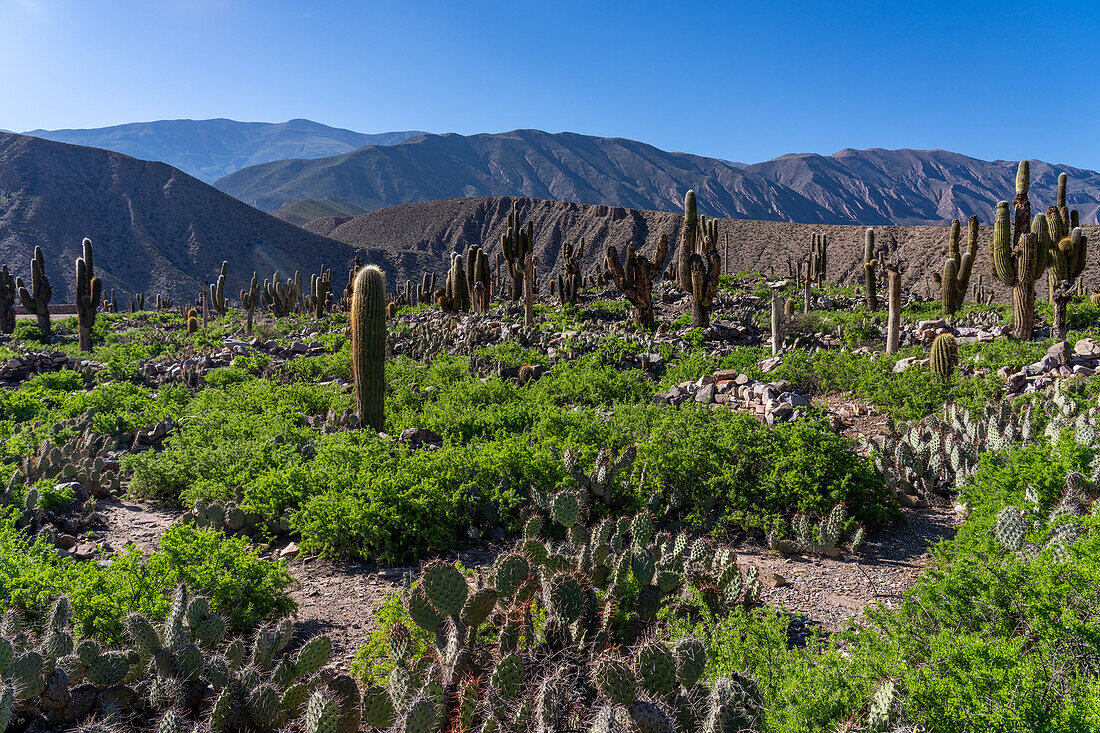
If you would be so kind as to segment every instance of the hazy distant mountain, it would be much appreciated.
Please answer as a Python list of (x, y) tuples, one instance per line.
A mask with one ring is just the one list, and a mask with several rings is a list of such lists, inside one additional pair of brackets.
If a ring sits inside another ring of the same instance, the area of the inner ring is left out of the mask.
[(121, 154), (12, 134), (0, 134), (0, 262), (8, 264), (16, 275), (29, 279), (29, 262), (36, 244), (43, 248), (55, 303), (72, 302), (74, 264), (83, 237), (89, 237), (94, 244), (96, 274), (103, 278), (105, 293), (116, 288), (123, 303), (131, 293), (168, 294), (177, 300), (196, 297), (204, 279), (215, 277), (222, 260), (229, 260), (229, 291), (234, 299), (254, 270), (267, 277), (273, 270), (315, 272), (322, 264), (342, 269), (355, 255), (351, 247), (307, 232), (253, 208), (165, 164), (138, 160)]
[(36, 130), (24, 134), (57, 141), (111, 150), (142, 159), (164, 162), (209, 183), (244, 167), (291, 158), (316, 158), (341, 154), (368, 145), (389, 145), (423, 134), (416, 131), (367, 134), (331, 127), (304, 119), (297, 119), (282, 123), (241, 122), (225, 119), (206, 120), (163, 120), (92, 129)]
[[(329, 158), (278, 161), (243, 169), (215, 182), (217, 187), (261, 209), (272, 210), (303, 199), (334, 198), (368, 210), (412, 202), (471, 196), (519, 196), (663, 211), (679, 211), (685, 190), (696, 189), (702, 214), (735, 218), (845, 224), (936, 223), (973, 214), (988, 222), (998, 201), (1013, 198), (1015, 162), (985, 161), (945, 151), (885, 150), (844, 150), (832, 156), (790, 155), (741, 168), (742, 164), (680, 153), (669, 153), (636, 141), (519, 129), (510, 133), (473, 135), (423, 135), (392, 146), (372, 146)], [(1036, 205), (1053, 203), (1058, 171), (1070, 175), (1070, 199), (1086, 223), (1096, 222), (1100, 199), (1100, 172), (1032, 161), (1032, 198)]]

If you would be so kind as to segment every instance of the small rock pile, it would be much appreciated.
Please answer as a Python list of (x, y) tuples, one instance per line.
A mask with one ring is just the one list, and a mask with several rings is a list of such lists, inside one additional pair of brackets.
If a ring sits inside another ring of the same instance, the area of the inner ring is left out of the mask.
[(998, 375), (1005, 379), (1007, 393), (1011, 396), (1039, 391), (1054, 384), (1056, 380), (1074, 377), (1085, 378), (1092, 376), (1100, 369), (1100, 342), (1088, 336), (1077, 341), (1073, 348), (1065, 341), (1054, 343), (1037, 363), (1027, 365), (1017, 371), (1013, 371), (1007, 366), (998, 371)]
[(764, 382), (753, 380), (747, 375), (731, 370), (724, 370), (705, 375), (693, 382), (683, 382), (653, 396), (653, 404), (678, 407), (686, 403), (709, 405), (714, 410), (723, 405), (752, 413), (769, 424), (796, 420), (807, 416), (811, 401), (799, 390), (786, 381)]
[(103, 368), (103, 365), (87, 360), (76, 359), (61, 352), (30, 352), (24, 355), (8, 359), (0, 369), (0, 382), (10, 383), (4, 386), (16, 385), (36, 373), (54, 372), (67, 369), (93, 372)]

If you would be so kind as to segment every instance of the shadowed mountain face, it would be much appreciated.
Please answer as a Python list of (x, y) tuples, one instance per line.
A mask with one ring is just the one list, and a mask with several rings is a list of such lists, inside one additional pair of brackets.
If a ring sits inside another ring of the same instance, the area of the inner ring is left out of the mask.
[(291, 120), (283, 123), (261, 123), (241, 122), (225, 119), (207, 120), (167, 120), (128, 124), (94, 129), (34, 130), (25, 134), (51, 140), (111, 150), (142, 159), (164, 162), (208, 183), (242, 168), (272, 161), (293, 158), (317, 158), (345, 153), (367, 145), (390, 145), (421, 134), (415, 131), (368, 134), (328, 126), (302, 119)]
[[(388, 270), (416, 279), (428, 271), (442, 276), (451, 251), (463, 252), (472, 244), (487, 247), (494, 267), (513, 202), (518, 202), (521, 222), (534, 221), (537, 279), (546, 282), (562, 270), (561, 251), (564, 243), (586, 241), (582, 270), (586, 275), (603, 262), (608, 244), (616, 246), (621, 256), (627, 242), (635, 241), (648, 256), (661, 235), (668, 234), (670, 243), (666, 263), (673, 260), (680, 237), (681, 214), (552, 201), (497, 197), (454, 199), (416, 203), (372, 211), (355, 217), (320, 218), (306, 225), (307, 230), (353, 246), (379, 245)], [(807, 257), (811, 234), (821, 231), (829, 236), (827, 279), (832, 282), (863, 283), (863, 225), (823, 225), (725, 219), (719, 221), (719, 252), (725, 257), (728, 236), (729, 272), (756, 271), (786, 276), (788, 256), (795, 262)], [(935, 225), (875, 226), (881, 261), (901, 260), (905, 285), (936, 296), (931, 274), (941, 269), (947, 253), (949, 227)], [(983, 282), (1004, 297), (1007, 293), (989, 273), (992, 226), (980, 228), (980, 249), (973, 283), (982, 272)], [(1092, 264), (1083, 275), (1087, 285), (1100, 285), (1100, 268)], [(1099, 242), (1100, 226), (1087, 226), (1086, 235)]]
[(0, 262), (8, 264), (15, 274), (29, 280), (29, 263), (35, 245), (43, 247), (55, 303), (72, 302), (74, 267), (83, 236), (93, 240), (96, 274), (102, 277), (105, 295), (115, 288), (123, 304), (131, 293), (168, 294), (177, 300), (196, 297), (205, 278), (216, 277), (222, 260), (229, 260), (229, 291), (234, 297), (256, 270), (262, 279), (278, 267), (285, 273), (301, 268), (307, 276), (324, 264), (340, 270), (355, 256), (350, 247), (310, 233), (257, 210), (165, 164), (142, 161), (116, 153), (11, 134), (0, 134)]
[[(342, 155), (311, 160), (284, 160), (246, 168), (217, 181), (218, 188), (266, 211), (305, 199), (332, 198), (369, 210), (407, 203), (459, 197), (518, 196), (662, 211), (679, 211), (685, 190), (696, 190), (701, 213), (731, 218), (839, 224), (941, 223), (975, 214), (988, 223), (997, 201), (1013, 198), (1015, 162), (988, 162), (945, 151), (885, 150), (845, 150), (830, 156), (793, 154), (750, 166), (680, 153), (669, 153), (636, 141), (532, 130), (521, 130), (493, 135), (423, 135), (392, 146), (371, 146)], [(1081, 211), (1083, 223), (1096, 223), (1100, 200), (1100, 173), (1032, 161), (1032, 192), (1034, 200), (1052, 203), (1059, 171), (1070, 175), (1070, 204)]]

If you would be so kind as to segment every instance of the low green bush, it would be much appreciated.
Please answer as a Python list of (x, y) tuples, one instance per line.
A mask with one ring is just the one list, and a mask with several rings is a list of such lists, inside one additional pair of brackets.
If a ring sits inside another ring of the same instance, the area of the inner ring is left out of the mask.
[(75, 629), (82, 635), (92, 635), (110, 643), (121, 640), (125, 615), (138, 610), (162, 619), (169, 608), (171, 590), (181, 582), (210, 597), (213, 606), (237, 633), (247, 631), (264, 621), (284, 616), (296, 608), (286, 591), (292, 581), (283, 564), (263, 560), (246, 540), (184, 525), (173, 526), (161, 539), (158, 550), (146, 559), (133, 545), (118, 553), (103, 570), (96, 563), (59, 557), (53, 547), (43, 540), (30, 540), (14, 523), (14, 512), (0, 508), (0, 610), (15, 606), (27, 612), (33, 620), (42, 621), (52, 599), (67, 594), (72, 602)]

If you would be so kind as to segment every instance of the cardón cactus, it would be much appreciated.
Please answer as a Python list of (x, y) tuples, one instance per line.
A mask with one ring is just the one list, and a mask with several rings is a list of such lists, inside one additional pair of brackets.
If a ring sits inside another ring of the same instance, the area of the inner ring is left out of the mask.
[(1038, 217), (1032, 222), (1028, 197), (1029, 179), (1029, 165), (1027, 160), (1020, 162), (1016, 182), (1016, 195), (1013, 200), (1015, 223), (1010, 225), (1008, 203), (1004, 201), (998, 203), (995, 217), (992, 250), (995, 277), (1005, 285), (1013, 288), (1012, 306), (1013, 312), (1012, 334), (1019, 339), (1031, 339), (1034, 328), (1035, 294), (1034, 283), (1047, 268), (1052, 240), (1046, 217)]
[(619, 257), (614, 245), (609, 245), (606, 252), (607, 269), (616, 285), (634, 308), (636, 323), (641, 326), (648, 326), (654, 321), (654, 308), (652, 300), (652, 283), (663, 268), (668, 246), (668, 235), (662, 235), (657, 244), (652, 261), (636, 253), (635, 245), (632, 241), (626, 246), (625, 266), (619, 262)]
[(348, 324), (351, 332), (351, 354), (352, 376), (358, 413), (362, 425), (381, 432), (384, 423), (385, 379), (385, 355), (387, 336), (386, 318), (385, 277), (381, 270), (375, 266), (367, 266), (358, 273), (354, 284)]
[(942, 273), (934, 273), (933, 278), (941, 291), (941, 311), (943, 315), (951, 315), (958, 311), (963, 305), (978, 248), (978, 220), (976, 216), (971, 216), (968, 222), (968, 241), (966, 253), (960, 253), (960, 243), (961, 229), (959, 220), (953, 220), (950, 232), (948, 257), (944, 264)]
[(46, 340), (50, 340), (51, 332), (51, 325), (50, 314), (48, 305), (52, 297), (52, 288), (45, 274), (43, 253), (40, 247), (35, 247), (34, 253), (31, 263), (31, 286), (29, 290), (20, 277), (15, 281), (21, 301), (25, 308), (36, 315), (38, 326)]
[(76, 273), (75, 294), (78, 323), (78, 339), (80, 351), (92, 351), (92, 332), (94, 327), (97, 309), (102, 290), (102, 284), (100, 278), (94, 276), (92, 242), (86, 238), (82, 241), (83, 257), (76, 259)]

